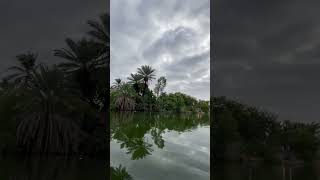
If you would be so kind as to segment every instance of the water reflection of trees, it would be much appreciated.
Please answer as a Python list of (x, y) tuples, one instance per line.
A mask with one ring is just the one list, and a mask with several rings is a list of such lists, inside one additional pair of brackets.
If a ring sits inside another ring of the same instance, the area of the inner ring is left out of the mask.
[(132, 176), (127, 172), (126, 168), (121, 165), (117, 166), (119, 167), (110, 167), (110, 174), (111, 180), (133, 180)]
[[(97, 180), (106, 179), (106, 171), (105, 167), (106, 163), (105, 161), (89, 160), (67, 159), (61, 158), (38, 158), (34, 157), (31, 159), (0, 159), (0, 179), (3, 180), (89, 180)], [(127, 172), (126, 168), (121, 165), (117, 166), (110, 167), (110, 176), (111, 180), (133, 180), (133, 177)]]
[(213, 169), (212, 173), (213, 179), (236, 180), (254, 180), (252, 179), (267, 180), (273, 179), (280, 180), (299, 180), (303, 179), (314, 180), (318, 180), (319, 176), (319, 166), (315, 166), (310, 164), (305, 164), (301, 166), (297, 165), (281, 164), (264, 164), (260, 163), (258, 164), (252, 163), (248, 164), (228, 163), (223, 164), (213, 165)]
[(68, 160), (60, 158), (53, 158), (47, 159), (33, 158), (28, 160), (19, 160), (15, 159), (5, 160), (0, 160), (0, 179), (17, 180), (70, 180), (75, 179), (80, 180), (93, 179), (105, 179), (105, 162), (101, 161), (89, 160), (78, 160), (76, 159), (72, 160)]
[(156, 146), (161, 149), (165, 147), (165, 142), (162, 135), (167, 131), (173, 131), (181, 133), (187, 131), (191, 131), (199, 126), (209, 125), (209, 118), (207, 114), (176, 114), (146, 113), (111, 113), (111, 121), (110, 125), (111, 129), (111, 135), (112, 139), (117, 141), (120, 145), (121, 150), (125, 147), (127, 154), (131, 154), (131, 158), (134, 160), (141, 159), (152, 153), (153, 149), (153, 145), (146, 136), (147, 134), (151, 136), (151, 139)]

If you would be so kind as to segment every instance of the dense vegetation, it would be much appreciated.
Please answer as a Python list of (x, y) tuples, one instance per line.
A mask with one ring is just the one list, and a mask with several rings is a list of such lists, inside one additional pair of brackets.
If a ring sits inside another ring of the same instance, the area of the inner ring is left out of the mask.
[(109, 15), (103, 13), (98, 21), (93, 20), (87, 21), (90, 30), (85, 37), (79, 40), (65, 39), (66, 47), (54, 50), (53, 55), (62, 59), (62, 63), (50, 65), (39, 63), (37, 54), (32, 52), (16, 55), (17, 65), (13, 66), (8, 69), (8, 74), (2, 81), (0, 91), (0, 152), (5, 153), (19, 152), (25, 154), (37, 153), (67, 155), (77, 154), (99, 156), (105, 156), (106, 148), (106, 120), (109, 103), (107, 99), (109, 92), (109, 75), (108, 71), (109, 63)]
[(137, 73), (129, 75), (127, 83), (119, 79), (115, 79), (115, 81), (111, 87), (110, 94), (111, 106), (111, 110), (118, 111), (159, 111), (184, 112), (209, 112), (209, 101), (198, 100), (195, 98), (185, 94), (179, 92), (173, 93), (168, 94), (164, 91), (167, 84), (167, 79), (163, 76), (159, 77), (155, 86), (154, 90), (151, 90), (149, 85), (151, 81), (155, 79), (155, 70), (150, 66), (144, 65), (137, 69)]
[(213, 154), (212, 154), (216, 161), (223, 160), (238, 160), (259, 159), (267, 161), (294, 160), (311, 160), (316, 158), (319, 151), (320, 139), (320, 123), (301, 123), (289, 121), (288, 120), (282, 121), (278, 120), (274, 114), (261, 110), (257, 108), (242, 104), (232, 100), (229, 100), (224, 97), (216, 97), (212, 99), (213, 105), (213, 117), (212, 126), (213, 136), (211, 137), (213, 140)]

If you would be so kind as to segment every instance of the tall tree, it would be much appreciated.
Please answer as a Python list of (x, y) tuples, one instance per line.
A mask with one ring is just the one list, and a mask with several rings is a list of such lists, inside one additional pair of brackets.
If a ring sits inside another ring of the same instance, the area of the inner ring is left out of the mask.
[(154, 70), (151, 66), (145, 65), (144, 65), (139, 68), (138, 69), (138, 74), (143, 77), (144, 84), (144, 88), (142, 96), (144, 96), (148, 87), (148, 83), (154, 79), (155, 79), (155, 68)]
[(34, 53), (28, 52), (29, 53), (21, 54), (17, 55), (16, 57), (19, 63), (17, 66), (13, 66), (8, 69), (9, 70), (14, 71), (16, 72), (6, 77), (7, 80), (13, 80), (15, 83), (20, 84), (22, 83), (23, 85), (27, 84), (30, 79), (32, 72), (37, 68), (36, 61), (38, 55)]
[(69, 84), (66, 80), (63, 73), (55, 67), (51, 69), (45, 66), (41, 65), (38, 71), (34, 72), (31, 76), (29, 87), (21, 89), (21, 99), (16, 107), (20, 112), (15, 115), (18, 123), (17, 130), (17, 141), (18, 145), (28, 152), (55, 153), (61, 153), (66, 154), (77, 151), (77, 144), (79, 137), (81, 131), (78, 126), (73, 120), (81, 117), (79, 115), (86, 103), (80, 100), (69, 86)]
[(112, 88), (119, 89), (122, 83), (122, 80), (119, 78), (115, 79), (115, 80), (113, 84)]
[[(107, 112), (109, 111), (109, 106), (110, 104), (107, 97), (109, 96), (110, 92), (110, 39), (110, 18), (109, 14), (105, 13), (100, 16), (98, 21), (94, 20), (91, 20), (87, 21), (87, 22), (91, 29), (88, 33), (97, 42), (101, 48), (101, 56), (98, 58), (105, 60), (106, 62), (105, 70), (98, 74), (99, 81), (102, 86), (103, 89), (107, 89), (104, 91), (96, 93), (102, 98), (99, 98), (103, 101), (103, 105), (102, 110), (104, 113), (103, 117), (105, 117), (104, 122), (106, 123)], [(101, 81), (100, 77), (104, 77), (105, 81)], [(105, 72), (104, 74), (102, 73)]]
[(110, 37), (110, 18), (109, 14), (105, 13), (100, 16), (99, 21), (94, 20), (90, 20), (87, 22), (91, 29), (88, 33), (91, 36), (99, 43), (103, 46), (103, 50), (105, 54), (107, 52), (109, 51)]
[(143, 77), (139, 74), (135, 73), (137, 74), (132, 74), (131, 72), (130, 77), (128, 77), (129, 83), (130, 83), (134, 86), (133, 87), (138, 95), (142, 95), (140, 94), (141, 90), (141, 84)]
[(80, 88), (84, 96), (90, 103), (94, 104), (93, 101), (96, 91), (97, 79), (98, 79), (97, 75), (94, 76), (98, 70), (105, 67), (107, 63), (106, 59), (101, 58), (101, 50), (99, 44), (92, 40), (88, 40), (84, 38), (78, 41), (75, 41), (69, 38), (66, 39), (67, 48), (57, 49), (53, 51), (55, 56), (63, 58), (68, 61), (63, 63), (59, 64), (59, 68), (60, 68), (65, 72), (72, 75), (76, 80), (80, 86)]
[(157, 84), (155, 86), (154, 91), (156, 94), (158, 98), (159, 96), (159, 95), (163, 93), (164, 89), (166, 86), (167, 81), (165, 77), (161, 76), (158, 80)]

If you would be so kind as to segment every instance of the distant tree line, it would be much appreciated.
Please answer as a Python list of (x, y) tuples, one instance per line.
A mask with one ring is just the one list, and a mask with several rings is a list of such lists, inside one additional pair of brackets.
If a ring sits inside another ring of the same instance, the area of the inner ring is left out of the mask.
[(319, 152), (320, 138), (320, 123), (309, 123), (293, 122), (288, 120), (282, 121), (278, 119), (276, 115), (251, 106), (245, 105), (233, 100), (228, 99), (224, 97), (215, 97), (212, 99), (213, 105), (212, 110), (213, 120), (211, 128), (213, 132), (213, 146), (212, 144), (214, 158), (216, 162), (220, 160), (239, 160), (258, 159), (266, 161), (301, 160), (308, 161), (318, 158), (317, 153)]
[(111, 87), (110, 93), (111, 105), (111, 110), (118, 111), (159, 111), (182, 112), (209, 112), (209, 101), (199, 100), (195, 98), (180, 92), (172, 93), (165, 93), (165, 88), (167, 84), (167, 79), (163, 76), (159, 77), (153, 91), (150, 88), (150, 82), (155, 79), (155, 71), (152, 67), (147, 65), (144, 65), (137, 69), (137, 73), (129, 75), (127, 83), (120, 79), (116, 79)]

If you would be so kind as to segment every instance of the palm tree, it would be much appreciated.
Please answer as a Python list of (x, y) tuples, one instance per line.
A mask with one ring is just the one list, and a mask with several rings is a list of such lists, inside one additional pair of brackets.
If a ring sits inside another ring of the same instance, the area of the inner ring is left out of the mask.
[(38, 56), (38, 55), (34, 53), (29, 52), (25, 54), (20, 54), (16, 56), (17, 59), (19, 63), (19, 65), (8, 68), (8, 70), (16, 71), (15, 73), (8, 76), (5, 78), (9, 81), (12, 80), (16, 83), (18, 84), (22, 83), (25, 85), (30, 80), (31, 74), (37, 67), (36, 64), (36, 60)]
[[(101, 52), (100, 53), (101, 56), (98, 58), (103, 59), (106, 61), (106, 66), (105, 68), (107, 72), (104, 74), (102, 74), (99, 76), (95, 76), (101, 78), (101, 76), (105, 77), (106, 81), (107, 82), (102, 84), (106, 84), (102, 88), (107, 90), (103, 92), (105, 93), (100, 93), (100, 96), (103, 102), (103, 108), (102, 108), (105, 112), (105, 117), (107, 117), (107, 112), (109, 108), (109, 102), (106, 97), (109, 96), (110, 92), (110, 68), (110, 18), (109, 14), (105, 13), (99, 17), (99, 21), (94, 20), (90, 20), (86, 23), (90, 26), (91, 30), (87, 33), (92, 37), (93, 37), (100, 47)], [(101, 89), (99, 86), (98, 90)]]
[(144, 96), (148, 87), (148, 83), (153, 79), (155, 79), (155, 75), (154, 73), (155, 71), (156, 70), (151, 67), (152, 66), (144, 65), (139, 68), (138, 69), (138, 74), (143, 77), (144, 84), (144, 88), (142, 96)]
[(68, 37), (65, 41), (68, 47), (66, 48), (58, 49), (54, 50), (54, 54), (55, 56), (63, 58), (69, 62), (65, 63), (62, 63), (58, 66), (60, 67), (65, 71), (69, 73), (74, 73), (74, 72), (86, 70), (87, 71), (92, 71), (96, 69), (104, 66), (107, 64), (106, 59), (99, 59), (100, 53), (99, 45), (95, 42), (84, 38), (78, 41), (75, 41), (69, 38)]
[(104, 47), (103, 50), (105, 54), (108, 50), (108, 49), (110, 42), (110, 18), (109, 14), (105, 13), (106, 14), (102, 14), (99, 18), (99, 21), (91, 20), (90, 19), (87, 23), (91, 28), (91, 30), (87, 33), (93, 38)]
[(136, 73), (137, 74), (132, 74), (131, 72), (130, 77), (128, 77), (129, 82), (133, 84), (136, 83), (140, 83), (143, 78), (141, 75)]
[(80, 118), (80, 112), (89, 109), (89, 108), (84, 101), (80, 100), (73, 90), (68, 87), (69, 83), (62, 72), (56, 67), (50, 69), (42, 64), (38, 70), (31, 74), (31, 79), (28, 88), (17, 89), (22, 91), (20, 100), (16, 107), (19, 112), (16, 117), (18, 123), (17, 130), (17, 141), (18, 145), (28, 152), (55, 153), (61, 153), (66, 154), (76, 152), (79, 139), (82, 132), (77, 124), (72, 120)]
[(119, 89), (122, 83), (122, 80), (119, 78), (115, 79), (115, 82), (114, 82), (112, 87), (116, 89)]
[(136, 73), (137, 74), (132, 74), (131, 72), (130, 77), (128, 77), (129, 83), (130, 83), (134, 86), (133, 87), (137, 93), (139, 96), (142, 88), (140, 88), (141, 84), (141, 81), (143, 78), (141, 75)]
[(124, 83), (119, 86), (116, 93), (117, 93), (117, 97), (115, 101), (115, 104), (118, 110), (123, 111), (131, 111), (135, 109), (135, 96), (134, 91), (131, 86), (130, 84)]
[(105, 68), (107, 64), (106, 58), (101, 58), (101, 49), (99, 48), (99, 44), (95, 42), (90, 40), (90, 41), (84, 38), (76, 42), (68, 37), (66, 41), (68, 48), (65, 48), (54, 50), (54, 55), (63, 58), (69, 62), (59, 64), (59, 66), (65, 73), (73, 75), (78, 83), (83, 94), (89, 102), (94, 104), (93, 100), (96, 93), (96, 86), (99, 74), (95, 73), (100, 70)]

